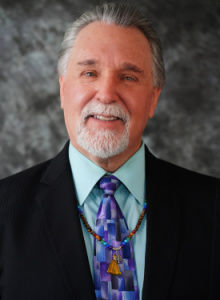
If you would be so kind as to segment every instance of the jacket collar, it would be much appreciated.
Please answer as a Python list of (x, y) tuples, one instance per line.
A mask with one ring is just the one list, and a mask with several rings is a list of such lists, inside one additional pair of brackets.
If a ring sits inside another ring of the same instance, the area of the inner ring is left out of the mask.
[(68, 158), (68, 142), (62, 151), (52, 160), (41, 181), (41, 185), (37, 200), (40, 206), (43, 216), (44, 222), (51, 248), (56, 260), (61, 273), (61, 275), (66, 284), (71, 299), (83, 300), (84, 299), (96, 299), (86, 251), (77, 209), (77, 203), (74, 189), (72, 176)]
[(145, 267), (145, 271), (143, 295), (143, 299), (163, 300), (167, 299), (169, 290), (174, 272), (179, 241), (181, 220), (181, 207), (182, 203), (178, 191), (178, 179), (173, 177), (172, 169), (172, 165), (156, 158), (146, 149), (146, 193), (148, 207), (147, 210), (147, 245)]

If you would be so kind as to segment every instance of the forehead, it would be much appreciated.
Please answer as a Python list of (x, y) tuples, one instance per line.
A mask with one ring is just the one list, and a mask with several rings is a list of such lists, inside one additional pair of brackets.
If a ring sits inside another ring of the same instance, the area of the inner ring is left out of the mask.
[(114, 63), (123, 63), (123, 60), (127, 62), (143, 65), (151, 63), (151, 51), (149, 43), (146, 37), (139, 29), (135, 28), (129, 28), (123, 27), (113, 24), (109, 24), (102, 22), (93, 22), (82, 29), (77, 36), (74, 43), (71, 54), (71, 60), (75, 61), (79, 59), (87, 59), (90, 57), (94, 58), (100, 61), (108, 61)]

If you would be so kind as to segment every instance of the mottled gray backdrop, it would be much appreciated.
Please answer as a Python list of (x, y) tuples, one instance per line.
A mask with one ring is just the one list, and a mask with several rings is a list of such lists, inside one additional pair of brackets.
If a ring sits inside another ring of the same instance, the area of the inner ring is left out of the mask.
[[(144, 139), (152, 151), (159, 157), (190, 169), (220, 177), (220, 107), (219, 102), (220, 68), (220, 0), (215, 0), (136, 0), (135, 3), (146, 16), (152, 21), (162, 40), (167, 77), (167, 83), (161, 95), (155, 116), (149, 123), (145, 132)], [(60, 46), (65, 29), (72, 19), (84, 9), (90, 8), (100, 1), (90, 0), (58, 0), (54, 1), (42, 0), (31, 1), (23, 0), (0, 0), (0, 93), (1, 97), (0, 106), (0, 177), (4, 177), (52, 157), (60, 150), (67, 139), (67, 135), (64, 124), (62, 111), (59, 105), (59, 89), (56, 71), (56, 64)]]

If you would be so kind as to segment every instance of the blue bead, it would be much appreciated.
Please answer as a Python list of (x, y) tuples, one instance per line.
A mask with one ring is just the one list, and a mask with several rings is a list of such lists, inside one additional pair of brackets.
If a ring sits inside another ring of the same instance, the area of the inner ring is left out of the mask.
[(125, 244), (125, 242), (122, 242), (123, 247)]

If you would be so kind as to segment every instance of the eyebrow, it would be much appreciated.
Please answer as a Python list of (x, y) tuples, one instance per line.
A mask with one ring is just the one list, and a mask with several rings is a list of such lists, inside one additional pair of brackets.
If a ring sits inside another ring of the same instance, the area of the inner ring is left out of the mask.
[(143, 74), (145, 72), (142, 70), (137, 66), (133, 64), (129, 63), (123, 63), (122, 66), (122, 70), (129, 71), (131, 71), (137, 73)]
[(77, 62), (77, 65), (83, 65), (88, 66), (97, 64), (97, 60), (95, 59), (88, 59), (81, 61)]
[[(137, 66), (131, 63), (126, 62), (122, 64), (122, 66), (121, 70), (124, 71), (130, 71), (141, 74), (144, 74), (144, 71)], [(77, 62), (77, 65), (84, 66), (90, 66), (98, 64), (98, 61), (95, 59), (88, 59), (81, 61)]]

